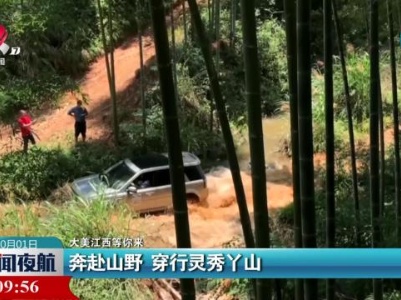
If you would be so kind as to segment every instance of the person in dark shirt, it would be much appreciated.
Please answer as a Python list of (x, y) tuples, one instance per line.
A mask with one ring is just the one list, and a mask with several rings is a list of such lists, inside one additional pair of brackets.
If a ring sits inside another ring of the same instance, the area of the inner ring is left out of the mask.
[(77, 106), (74, 107), (69, 110), (68, 115), (69, 115), (75, 118), (75, 142), (78, 142), (78, 138), (80, 134), (82, 137), (83, 142), (85, 142), (86, 138), (86, 117), (88, 113), (87, 109), (82, 106), (82, 102), (83, 101), (79, 100), (77, 102)]

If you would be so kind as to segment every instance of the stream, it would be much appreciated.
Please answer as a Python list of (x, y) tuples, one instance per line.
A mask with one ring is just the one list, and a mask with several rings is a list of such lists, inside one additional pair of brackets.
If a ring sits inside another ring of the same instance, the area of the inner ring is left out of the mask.
[[(288, 156), (283, 153), (279, 151), (283, 138), (285, 138), (289, 135), (290, 131), (290, 121), (288, 115), (282, 115), (272, 118), (266, 118), (262, 120), (264, 139), (264, 145), (265, 159), (266, 165), (270, 166), (274, 165), (277, 168), (281, 168), (285, 166), (289, 167), (291, 162)], [(237, 153), (239, 157), (240, 161), (240, 165), (242, 170), (248, 169), (249, 159), (250, 157), (249, 144), (250, 143), (246, 142), (238, 148)]]
[[(283, 144), (283, 139), (289, 137), (290, 131), (290, 125), (289, 114), (282, 114), (277, 116), (263, 119), (262, 122), (264, 138), (264, 146), (266, 170), (268, 175), (280, 170), (291, 170), (291, 158), (281, 151), (280, 148)], [(241, 171), (250, 174), (250, 151), (248, 139), (248, 133), (244, 131), (244, 136), (245, 138), (243, 143), (237, 147), (237, 155)], [(229, 164), (227, 159), (215, 162), (210, 166), (212, 167), (210, 171), (213, 172), (213, 169), (222, 167), (229, 168)]]

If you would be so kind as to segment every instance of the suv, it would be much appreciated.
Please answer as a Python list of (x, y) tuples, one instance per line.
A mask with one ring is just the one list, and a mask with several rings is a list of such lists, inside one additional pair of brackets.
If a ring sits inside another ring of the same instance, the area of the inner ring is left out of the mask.
[[(71, 185), (73, 192), (78, 196), (85, 199), (90, 200), (97, 198), (100, 193), (109, 200), (125, 200), (137, 213), (145, 213), (172, 209), (172, 196), (168, 155), (164, 154), (150, 154), (132, 159), (125, 159), (112, 166), (104, 172), (100, 174), (96, 174), (77, 179)], [(200, 165), (201, 163), (198, 157), (191, 153), (182, 152), (184, 167), (186, 186), (186, 193), (189, 200), (202, 201), (206, 199), (208, 195), (208, 190), (206, 184), (206, 179)]]

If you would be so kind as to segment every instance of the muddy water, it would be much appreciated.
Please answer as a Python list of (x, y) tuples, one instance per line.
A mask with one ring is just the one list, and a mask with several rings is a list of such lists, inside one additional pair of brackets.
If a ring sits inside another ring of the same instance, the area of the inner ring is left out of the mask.
[[(192, 246), (196, 248), (213, 248), (220, 247), (237, 236), (242, 236), (242, 232), (233, 184), (230, 171), (226, 166), (226, 162), (213, 168), (207, 175), (207, 181), (209, 192), (207, 200), (203, 203), (189, 206), (189, 211)], [(275, 166), (266, 170), (267, 176), (267, 193), (269, 210), (285, 206), (292, 202), (291, 174), (289, 170), (290, 162), (289, 158), (278, 152), (280, 142), (289, 132), (289, 121), (287, 116), (282, 116), (275, 118), (267, 119), (263, 121), (266, 163)], [(131, 231), (137, 233), (143, 228), (147, 237), (149, 247), (175, 247), (175, 236), (174, 219), (172, 215), (161, 215), (138, 220), (131, 225)], [(251, 217), (253, 220), (252, 189), (252, 184), (248, 169), (249, 157), (249, 145), (246, 143), (237, 149), (242, 171), (241, 175)]]
[[(285, 166), (289, 166), (290, 162), (287, 156), (284, 155), (278, 151), (283, 138), (287, 137), (290, 132), (290, 123), (289, 116), (286, 114), (271, 118), (267, 118), (262, 121), (264, 140), (265, 160), (267, 165), (275, 165), (276, 167)], [(248, 166), (250, 154), (249, 153), (249, 146), (248, 141), (238, 148), (237, 153), (241, 163), (241, 168), (245, 170)]]

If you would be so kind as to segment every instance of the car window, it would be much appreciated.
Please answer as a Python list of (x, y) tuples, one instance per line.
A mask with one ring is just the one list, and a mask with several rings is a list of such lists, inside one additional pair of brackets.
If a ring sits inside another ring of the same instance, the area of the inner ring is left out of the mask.
[(201, 180), (203, 179), (203, 175), (201, 169), (200, 171), (200, 167), (196, 166), (192, 166), (188, 167), (185, 167), (184, 171), (190, 182), (191, 181)]
[(155, 187), (169, 185), (171, 184), (169, 168), (164, 170), (154, 171), (141, 174), (139, 177), (135, 179), (133, 183), (137, 189)]
[(153, 172), (147, 172), (149, 173), (144, 173), (139, 176), (139, 177), (135, 179), (133, 183), (135, 187), (139, 189), (148, 188), (152, 186), (153, 180)]
[(153, 181), (152, 186), (156, 186), (155, 187), (159, 186), (170, 185), (171, 184), (170, 175), (170, 170), (168, 169), (163, 169), (165, 170), (161, 170), (152, 172), (153, 174)]
[[(133, 183), (138, 189), (145, 188), (163, 186), (171, 184), (170, 175), (170, 169), (163, 169), (165, 170), (160, 170), (141, 174)], [(189, 181), (203, 180), (203, 173), (199, 166), (192, 166), (190, 167), (185, 167), (184, 170), (185, 174)]]
[(108, 183), (110, 188), (118, 190), (119, 189), (125, 184), (127, 183), (127, 181), (135, 175), (135, 172), (124, 162), (122, 162), (107, 172), (106, 173)]

